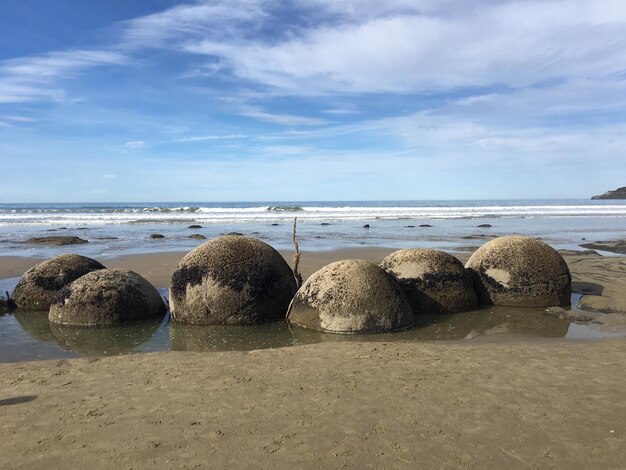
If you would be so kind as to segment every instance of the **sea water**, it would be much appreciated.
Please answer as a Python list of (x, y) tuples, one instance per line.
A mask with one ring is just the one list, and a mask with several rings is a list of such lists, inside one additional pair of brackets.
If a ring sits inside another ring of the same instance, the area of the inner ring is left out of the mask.
[[(0, 255), (33, 256), (51, 256), (66, 252), (73, 252), (103, 258), (138, 253), (190, 250), (202, 242), (188, 237), (192, 234), (201, 234), (208, 238), (234, 232), (259, 238), (279, 249), (291, 248), (293, 220), (297, 217), (297, 235), (302, 251), (317, 251), (348, 247), (377, 246), (396, 248), (415, 246), (451, 250), (471, 250), (493, 236), (517, 234), (539, 237), (556, 248), (576, 248), (586, 241), (609, 240), (622, 237), (626, 230), (626, 201), (593, 200), (483, 200), (479, 201), (316, 201), (211, 203), (201, 202), (167, 203), (106, 203), (0, 204)], [(29, 238), (53, 235), (72, 235), (88, 240), (88, 244), (56, 247), (27, 244)], [(163, 239), (149, 239), (152, 233), (163, 234)], [(202, 225), (193, 230), (189, 225)], [(487, 224), (492, 227), (478, 227)]]

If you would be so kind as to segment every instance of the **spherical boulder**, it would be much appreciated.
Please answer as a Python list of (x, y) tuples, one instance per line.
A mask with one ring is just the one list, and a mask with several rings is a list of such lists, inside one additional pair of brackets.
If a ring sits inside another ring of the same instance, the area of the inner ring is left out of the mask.
[(135, 272), (123, 269), (104, 269), (86, 274), (60, 290), (53, 299), (49, 314), (49, 322), (67, 325), (104, 326), (121, 324), (159, 317), (165, 314), (166, 306), (158, 291), (146, 280)]
[(465, 267), (473, 274), (477, 293), (481, 302), (494, 305), (532, 307), (544, 307), (570, 304), (571, 276), (567, 265), (559, 253), (548, 245), (534, 238), (519, 236), (506, 236), (497, 238), (480, 247), (470, 258)]
[(413, 325), (413, 315), (399, 283), (389, 274), (375, 264), (364, 260), (343, 260), (328, 265), (311, 275), (297, 292), (289, 308), (288, 321), (297, 326), (335, 333), (379, 333), (405, 329)]
[(13, 293), (13, 299), (18, 309), (25, 310), (48, 310), (54, 297), (58, 291), (73, 281), (88, 273), (106, 268), (97, 261), (87, 257), (75, 254), (63, 254), (38, 264), (23, 274)]
[(278, 320), (284, 317), (290, 302), (296, 290), (295, 278), (292, 271), (282, 256), (271, 246), (259, 240), (239, 235), (227, 235), (210, 240), (188, 253), (181, 261), (172, 277), (170, 289), (170, 310), (173, 321), (194, 324), (252, 324)]
[(390, 254), (381, 263), (381, 267), (398, 279), (411, 306), (414, 313), (455, 313), (475, 309), (478, 303), (476, 294), (474, 290), (472, 276), (458, 259), (447, 253), (438, 250), (413, 248), (415, 249), (403, 249)]

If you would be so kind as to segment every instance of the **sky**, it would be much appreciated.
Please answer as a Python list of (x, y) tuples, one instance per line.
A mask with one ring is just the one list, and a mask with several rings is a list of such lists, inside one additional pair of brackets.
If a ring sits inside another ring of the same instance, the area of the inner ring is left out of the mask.
[(0, 5), (0, 202), (408, 200), (554, 198), (586, 198), (626, 184), (626, 3), (622, 0), (568, 0), (524, 1), (496, 0), (228, 0), (224, 1), (114, 0), (87, 2), (80, 0), (1, 0)]

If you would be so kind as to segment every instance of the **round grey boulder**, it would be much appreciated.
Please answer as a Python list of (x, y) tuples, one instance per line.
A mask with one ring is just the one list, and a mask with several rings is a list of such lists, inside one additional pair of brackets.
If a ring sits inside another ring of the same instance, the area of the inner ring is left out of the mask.
[(296, 290), (295, 278), (291, 269), (281, 255), (269, 245), (257, 239), (238, 235), (227, 235), (210, 240), (188, 253), (181, 261), (172, 277), (170, 289), (170, 310), (173, 321), (194, 324), (252, 324), (273, 321), (283, 318)]
[(50, 307), (49, 322), (66, 325), (103, 326), (116, 325), (159, 317), (165, 314), (166, 306), (158, 291), (146, 280), (135, 272), (123, 269), (105, 269), (86, 274), (60, 290), (54, 298)]
[(472, 276), (458, 259), (447, 253), (438, 250), (413, 248), (415, 249), (403, 249), (390, 254), (381, 263), (381, 267), (398, 279), (415, 314), (426, 313), (456, 313), (475, 309), (478, 304), (477, 296), (474, 290)]
[(571, 286), (571, 276), (567, 265), (560, 254), (548, 245), (534, 238), (519, 236), (506, 236), (497, 238), (480, 247), (470, 258), (466, 264), (466, 268), (473, 273), (477, 293), (481, 302), (495, 305), (529, 307), (544, 307), (570, 304)]
[(389, 274), (375, 264), (364, 260), (343, 260), (328, 265), (311, 275), (298, 291), (289, 308), (288, 319), (291, 324), (306, 328), (335, 333), (379, 333), (405, 329), (413, 325), (413, 314), (398, 282)]
[(88, 273), (106, 268), (97, 261), (87, 257), (75, 254), (64, 254), (50, 259), (39, 264), (30, 269), (23, 274), (13, 293), (13, 299), (18, 309), (25, 310), (48, 310), (54, 297), (58, 291), (73, 281)]

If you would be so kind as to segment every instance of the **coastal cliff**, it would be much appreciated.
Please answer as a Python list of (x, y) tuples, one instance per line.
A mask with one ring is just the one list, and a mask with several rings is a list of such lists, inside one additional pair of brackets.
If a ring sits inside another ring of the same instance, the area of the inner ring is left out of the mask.
[(592, 200), (607, 199), (626, 199), (626, 187), (622, 187), (612, 191), (608, 191), (601, 195), (594, 196), (591, 198)]

